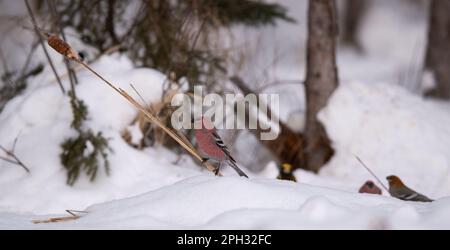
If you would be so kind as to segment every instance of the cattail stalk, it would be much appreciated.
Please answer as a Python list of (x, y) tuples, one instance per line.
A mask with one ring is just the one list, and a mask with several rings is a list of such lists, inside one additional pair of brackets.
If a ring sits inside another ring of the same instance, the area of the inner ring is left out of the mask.
[[(194, 157), (201, 162), (203, 162), (203, 157), (194, 149), (190, 143), (186, 142), (179, 136), (173, 131), (163, 124), (157, 117), (152, 114), (140, 104), (124, 90), (116, 87), (115, 85), (106, 79), (81, 60), (76, 52), (67, 43), (56, 36), (49, 36), (48, 44), (59, 53), (67, 58), (75, 61), (84, 67), (92, 73), (99, 78), (111, 88), (123, 97), (140, 111), (144, 114), (145, 118), (162, 129), (166, 133)], [(208, 162), (202, 163), (206, 168), (212, 172), (213, 172), (217, 169)]]

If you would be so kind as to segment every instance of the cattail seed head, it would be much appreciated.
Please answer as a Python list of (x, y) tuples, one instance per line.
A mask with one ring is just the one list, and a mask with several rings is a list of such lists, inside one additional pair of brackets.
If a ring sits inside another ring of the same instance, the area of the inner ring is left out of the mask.
[(69, 44), (64, 41), (57, 36), (55, 35), (50, 35), (49, 37), (48, 35), (47, 41), (50, 46), (59, 53), (70, 59), (75, 60), (80, 60), (80, 59), (77, 52), (76, 52), (71, 48)]

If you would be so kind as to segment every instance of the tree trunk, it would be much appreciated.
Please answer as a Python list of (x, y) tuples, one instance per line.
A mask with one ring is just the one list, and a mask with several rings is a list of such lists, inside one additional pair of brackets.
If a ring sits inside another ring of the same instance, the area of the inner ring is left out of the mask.
[(436, 84), (435, 88), (426, 93), (425, 95), (448, 100), (450, 97), (450, 1), (446, 0), (433, 0), (430, 7), (430, 14), (427, 52), (426, 57), (425, 67), (433, 73)]
[(366, 0), (348, 0), (345, 2), (344, 21), (344, 26), (342, 30), (342, 41), (347, 44), (352, 46), (359, 50), (362, 50), (362, 47), (357, 37), (359, 28), (361, 23), (361, 20), (365, 12), (366, 4)]
[[(275, 157), (277, 162), (280, 164), (285, 163), (289, 163), (295, 168), (305, 168), (304, 152), (303, 149), (304, 139), (302, 134), (298, 134), (293, 131), (285, 124), (281, 121), (279, 121), (280, 127), (280, 133), (278, 137), (274, 140), (260, 140), (261, 144), (265, 146)], [(234, 76), (229, 79), (242, 91), (243, 95), (246, 95), (254, 93), (242, 79), (236, 76)], [(249, 131), (258, 139), (262, 131), (258, 125), (258, 129), (253, 129)], [(270, 118), (272, 113), (269, 106), (267, 110), (267, 114)]]
[(318, 112), (326, 105), (329, 98), (338, 85), (335, 51), (337, 31), (336, 14), (335, 4), (333, 0), (310, 0), (309, 4), (308, 19), (307, 63), (307, 73), (305, 85), (306, 91), (307, 112), (305, 134), (306, 147), (305, 148), (307, 169), (317, 172), (332, 156), (334, 152), (330, 145), (330, 141), (322, 124), (318, 121), (317, 116)]

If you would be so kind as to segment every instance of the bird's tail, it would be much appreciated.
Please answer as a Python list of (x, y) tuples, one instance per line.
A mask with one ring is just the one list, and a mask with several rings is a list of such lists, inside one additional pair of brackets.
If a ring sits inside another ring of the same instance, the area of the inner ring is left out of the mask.
[(237, 166), (236, 162), (233, 158), (229, 157), (231, 158), (227, 161), (230, 166), (239, 174), (239, 176), (248, 178), (248, 176)]

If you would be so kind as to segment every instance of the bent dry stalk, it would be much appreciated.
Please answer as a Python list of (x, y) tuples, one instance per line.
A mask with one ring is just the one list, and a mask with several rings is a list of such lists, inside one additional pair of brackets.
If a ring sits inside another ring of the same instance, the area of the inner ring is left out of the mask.
[(375, 178), (388, 193), (390, 193), (389, 190), (383, 183), (375, 174), (359, 157), (355, 155), (356, 156), (354, 156), (365, 169)]
[(110, 87), (118, 93), (139, 110), (149, 121), (155, 124), (159, 127), (180, 145), (187, 151), (192, 155), (205, 166), (209, 171), (214, 172), (216, 171), (216, 168), (208, 162), (203, 162), (203, 157), (187, 142), (183, 141), (175, 132), (171, 130), (162, 123), (159, 119), (149, 112), (123, 89), (118, 88), (113, 84), (107, 80), (81, 60), (75, 50), (73, 50), (69, 44), (61, 39), (57, 36), (53, 35), (48, 35), (48, 44), (57, 52), (71, 60), (75, 61), (80, 64), (92, 73), (99, 78)]

